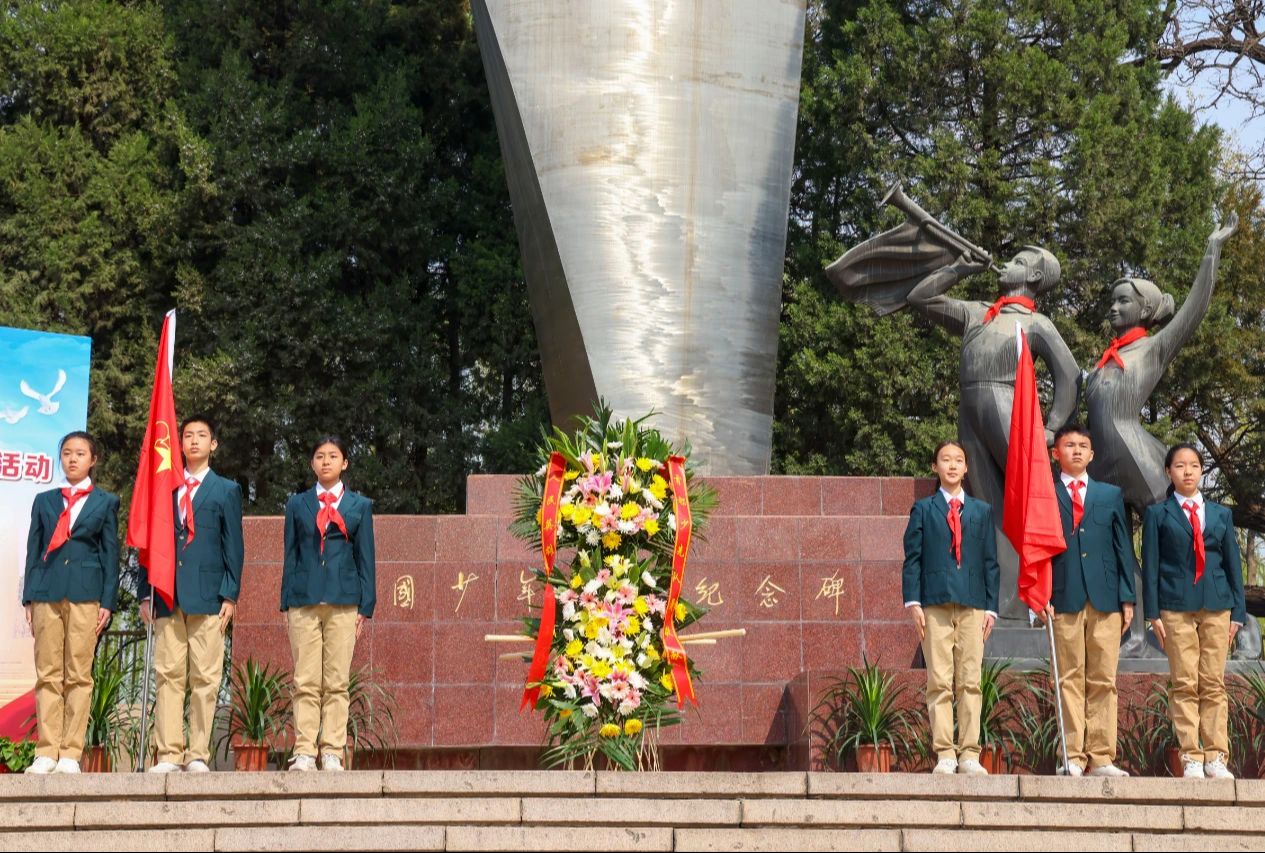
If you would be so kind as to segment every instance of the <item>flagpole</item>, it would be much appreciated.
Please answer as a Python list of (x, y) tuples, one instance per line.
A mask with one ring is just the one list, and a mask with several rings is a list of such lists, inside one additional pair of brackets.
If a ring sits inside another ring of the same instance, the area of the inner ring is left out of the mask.
[(1068, 773), (1070, 765), (1067, 748), (1063, 709), (1061, 698), (1061, 680), (1059, 676), (1055, 638), (1053, 627), (1053, 619), (1047, 615), (1045, 619), (1051, 646), (1051, 662), (1054, 682), (1053, 688), (1056, 704), (1056, 711), (1060, 742), (1062, 750), (1064, 774)]
[(147, 621), (145, 659), (145, 666), (142, 683), (141, 733), (140, 740), (140, 749), (136, 771), (144, 772), (147, 753), (147, 740), (149, 724), (149, 714), (150, 704), (149, 697), (151, 682), (151, 673), (153, 661), (153, 601), (151, 597), (149, 605), (151, 618)]

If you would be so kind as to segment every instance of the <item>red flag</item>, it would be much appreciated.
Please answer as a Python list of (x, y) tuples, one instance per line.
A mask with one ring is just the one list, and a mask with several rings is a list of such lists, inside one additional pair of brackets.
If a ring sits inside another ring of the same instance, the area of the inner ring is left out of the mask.
[(35, 714), (35, 695), (33, 689), (0, 707), (0, 737), (7, 737), (14, 741), (33, 739), (34, 724), (30, 720)]
[(139, 562), (147, 570), (149, 582), (169, 607), (173, 606), (175, 579), (175, 516), (173, 495), (180, 485), (184, 470), (172, 386), (172, 374), (174, 361), (175, 309), (166, 314), (160, 338), (148, 425), (142, 447), (129, 515), (127, 545), (140, 549)]
[(1020, 597), (1034, 612), (1041, 613), (1049, 602), (1052, 590), (1052, 557), (1066, 550), (1061, 520), (1047, 448), (1032, 356), (1022, 329), (1018, 328), (1019, 357), (1016, 372), (1005, 480), (1004, 515), (1003, 529), (1019, 556), (1018, 591)]

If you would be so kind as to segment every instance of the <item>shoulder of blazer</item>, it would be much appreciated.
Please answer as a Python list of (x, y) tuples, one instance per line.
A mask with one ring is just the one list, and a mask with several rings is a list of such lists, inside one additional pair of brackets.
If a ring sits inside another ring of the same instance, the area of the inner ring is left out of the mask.
[(1227, 525), (1233, 526), (1233, 517), (1232, 510), (1224, 505), (1217, 502), (1209, 501), (1205, 501), (1205, 517), (1208, 518), (1210, 508), (1212, 511), (1212, 515), (1219, 515)]

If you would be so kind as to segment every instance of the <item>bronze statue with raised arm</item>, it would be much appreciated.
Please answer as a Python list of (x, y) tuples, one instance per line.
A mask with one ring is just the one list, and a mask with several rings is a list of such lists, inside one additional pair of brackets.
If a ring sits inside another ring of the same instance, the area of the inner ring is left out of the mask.
[[(1088, 374), (1085, 393), (1094, 457), (1089, 467), (1091, 477), (1120, 486), (1126, 503), (1140, 515), (1147, 506), (1166, 499), (1169, 480), (1164, 471), (1165, 445), (1143, 428), (1139, 414), (1165, 372), (1194, 333), (1209, 308), (1222, 246), (1237, 229), (1238, 217), (1232, 212), (1223, 225), (1211, 234), (1196, 278), (1179, 311), (1173, 298), (1147, 279), (1124, 277), (1114, 282), (1107, 317), (1115, 337)], [(1234, 657), (1259, 658), (1262, 643), (1255, 620), (1251, 620), (1240, 634)], [(1125, 656), (1159, 656), (1157, 647), (1146, 643), (1139, 607)]]
[[(1036, 310), (1036, 298), (1059, 284), (1060, 264), (1050, 251), (1030, 245), (1000, 268), (992, 266), (989, 255), (934, 220), (895, 187), (884, 200), (906, 213), (907, 222), (855, 247), (826, 269), (844, 298), (873, 306), (881, 315), (908, 306), (961, 337), (959, 437), (968, 452), (970, 493), (992, 504), (1002, 573), (1000, 616), (1025, 619), (1028, 609), (1017, 597), (1018, 557), (1001, 531), (1004, 511), (1004, 474), (1017, 363), (1016, 326), (1024, 328), (1035, 356), (1044, 362), (1053, 379), (1053, 398), (1047, 419), (1047, 439), (1051, 441), (1055, 430), (1069, 420), (1077, 405), (1079, 367), (1051, 320)], [(999, 273), (999, 297), (992, 303), (949, 298), (946, 293), (963, 278), (993, 268)]]

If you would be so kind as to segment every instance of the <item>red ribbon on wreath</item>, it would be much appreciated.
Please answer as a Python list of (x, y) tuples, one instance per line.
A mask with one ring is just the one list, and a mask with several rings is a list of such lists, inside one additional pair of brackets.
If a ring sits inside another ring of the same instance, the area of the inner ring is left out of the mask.
[(667, 463), (669, 479), (673, 494), (673, 509), (676, 521), (676, 535), (672, 563), (672, 570), (662, 636), (665, 650), (664, 658), (671, 665), (674, 685), (679, 708), (683, 708), (687, 700), (697, 707), (698, 703), (689, 673), (687, 655), (676, 631), (676, 607), (682, 590), (692, 530), (692, 519), (689, 502), (685, 469), (686, 460), (680, 456), (670, 456)]
[(541, 682), (544, 678), (552, 645), (556, 618), (556, 598), (552, 584), (548, 580), (555, 565), (560, 518), (560, 504), (566, 464), (563, 454), (553, 452), (549, 458), (540, 514), (541, 539), (546, 581), (541, 609), (540, 624), (536, 638), (533, 656), (521, 702), (520, 709), (534, 707), (539, 698)]

